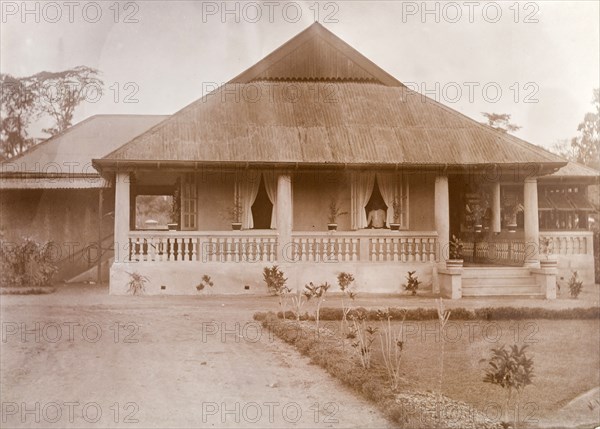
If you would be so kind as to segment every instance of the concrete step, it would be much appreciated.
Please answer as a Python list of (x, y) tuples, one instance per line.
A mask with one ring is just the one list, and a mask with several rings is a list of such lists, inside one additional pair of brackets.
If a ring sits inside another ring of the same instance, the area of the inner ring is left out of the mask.
[(476, 285), (485, 285), (494, 286), (505, 285), (520, 286), (535, 285), (535, 278), (529, 275), (527, 276), (518, 276), (486, 277), (463, 277), (462, 282), (463, 287), (467, 286)]
[(519, 292), (527, 293), (532, 292), (540, 292), (539, 286), (535, 285), (517, 286), (504, 285), (484, 286), (475, 285), (471, 286), (464, 286), (463, 284), (462, 288), (463, 292), (466, 291), (480, 291), (484, 292), (495, 291), (510, 293)]
[(491, 297), (495, 296), (500, 297), (522, 297), (526, 298), (531, 297), (535, 297), (544, 298), (545, 296), (543, 293), (537, 292), (518, 293), (490, 292), (463, 292), (462, 297)]
[(530, 276), (530, 268), (512, 267), (464, 267), (462, 277), (465, 278), (488, 277), (496, 277), (519, 276)]

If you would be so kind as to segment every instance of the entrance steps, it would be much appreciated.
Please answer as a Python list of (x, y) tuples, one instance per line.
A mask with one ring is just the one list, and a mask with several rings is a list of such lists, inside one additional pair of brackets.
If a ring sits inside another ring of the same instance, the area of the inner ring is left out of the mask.
[(545, 297), (545, 295), (536, 281), (535, 277), (531, 273), (530, 268), (514, 267), (464, 267), (462, 275), (462, 296), (478, 297), (479, 296), (508, 296)]

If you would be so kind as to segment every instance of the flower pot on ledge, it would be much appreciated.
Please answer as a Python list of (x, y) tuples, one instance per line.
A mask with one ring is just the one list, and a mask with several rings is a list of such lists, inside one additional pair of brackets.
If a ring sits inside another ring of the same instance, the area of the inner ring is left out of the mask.
[(337, 229), (338, 224), (336, 223), (329, 223), (328, 226), (328, 230), (331, 231), (336, 231)]
[(400, 227), (400, 224), (395, 223), (391, 223), (390, 225), (390, 229), (396, 231), (398, 231)]
[(241, 230), (242, 224), (241, 222), (232, 222), (232, 230)]
[(515, 223), (513, 224), (508, 224), (507, 227), (509, 232), (511, 233), (515, 233), (517, 229), (517, 224)]
[(176, 231), (178, 227), (178, 223), (169, 223), (168, 225), (167, 223), (168, 229), (168, 230), (172, 231)]

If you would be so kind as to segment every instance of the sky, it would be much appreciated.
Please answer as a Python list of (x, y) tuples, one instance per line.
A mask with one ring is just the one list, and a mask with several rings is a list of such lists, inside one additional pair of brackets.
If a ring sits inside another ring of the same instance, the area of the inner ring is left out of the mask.
[[(523, 128), (514, 134), (534, 144), (551, 147), (556, 141), (573, 137), (586, 112), (592, 111), (593, 88), (600, 87), (600, 10), (598, 1), (479, 2), (397, 1), (247, 2), (197, 1), (83, 1), (29, 2), (1, 0), (0, 71), (16, 76), (27, 76), (42, 71), (59, 71), (82, 64), (99, 69), (105, 85), (103, 94), (80, 105), (75, 114), (75, 123), (96, 114), (172, 114), (248, 68), (317, 20), (327, 28), (403, 83), (478, 121), (483, 121), (482, 112), (509, 113), (513, 122)], [(41, 124), (35, 124), (30, 134), (42, 137)]]

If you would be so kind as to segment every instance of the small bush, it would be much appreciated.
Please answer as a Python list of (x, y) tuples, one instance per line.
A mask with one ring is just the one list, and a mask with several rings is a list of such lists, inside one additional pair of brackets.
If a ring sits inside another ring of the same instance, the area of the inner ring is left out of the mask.
[(53, 262), (53, 256), (52, 252), (53, 242), (38, 243), (29, 238), (25, 238), (19, 243), (11, 243), (4, 241), (0, 241), (0, 285), (5, 286), (25, 287), (38, 286), (48, 286), (57, 270), (56, 266)]
[(196, 290), (200, 292), (206, 288), (211, 288), (215, 285), (214, 284), (210, 276), (206, 275), (203, 275), (200, 283), (196, 286)]
[(263, 270), (263, 279), (267, 287), (268, 292), (272, 295), (280, 295), (286, 288), (287, 277), (286, 279), (283, 272), (276, 264), (271, 267), (265, 267)]
[(410, 292), (413, 296), (417, 294), (417, 292), (418, 288), (421, 283), (418, 279), (418, 277), (414, 275), (417, 271), (408, 271), (408, 274), (406, 278), (407, 279), (407, 283), (402, 285), (407, 292)]
[[(487, 383), (498, 385), (506, 391), (506, 405), (507, 417), (510, 407), (510, 403), (513, 393), (516, 393), (516, 406), (518, 407), (519, 398), (525, 387), (532, 384), (534, 363), (532, 358), (528, 357), (525, 350), (528, 346), (524, 345), (520, 348), (515, 344), (507, 351), (503, 345), (499, 348), (493, 348), (491, 357), (488, 362), (488, 368), (485, 373), (483, 381)], [(517, 418), (515, 415), (514, 423), (516, 428)]]
[(145, 292), (145, 284), (149, 281), (147, 277), (140, 274), (136, 272), (132, 273), (128, 273), (130, 277), (130, 281), (128, 283), (129, 288), (128, 289), (128, 293), (135, 295), (141, 294)]
[(569, 280), (568, 284), (571, 297), (577, 299), (582, 290), (583, 286), (583, 281), (579, 280), (577, 271), (573, 271), (572, 275)]

